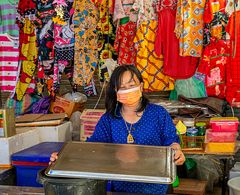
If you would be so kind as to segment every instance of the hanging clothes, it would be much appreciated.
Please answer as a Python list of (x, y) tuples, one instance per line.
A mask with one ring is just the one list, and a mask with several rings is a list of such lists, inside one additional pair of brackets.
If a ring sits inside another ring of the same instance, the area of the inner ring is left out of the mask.
[(19, 37), (14, 37), (7, 34), (0, 34), (0, 87), (1, 91), (15, 92), (14, 91), (14, 90), (17, 83), (19, 64), (18, 66), (19, 54), (19, 49), (18, 51), (19, 43)]
[(98, 58), (97, 31), (96, 29), (99, 17), (98, 8), (89, 0), (75, 0), (74, 5), (75, 10), (73, 18), (74, 23), (75, 39), (75, 51), (74, 62), (75, 60), (74, 69), (74, 83), (83, 86), (89, 84), (93, 76), (96, 67), (98, 62)]
[(156, 53), (158, 56), (163, 55), (164, 58), (163, 73), (175, 79), (184, 79), (192, 77), (194, 74), (197, 66), (198, 58), (189, 56), (183, 57), (179, 55), (179, 41), (174, 33), (175, 23), (176, 12), (177, 0), (173, 0), (169, 1), (160, 1), (160, 4), (158, 4), (159, 15), (158, 16), (158, 28), (156, 37), (155, 48)]
[(157, 22), (156, 20), (153, 20), (145, 22), (142, 23), (137, 31), (134, 41), (137, 52), (136, 62), (135, 64), (141, 73), (144, 81), (144, 85), (143, 88), (145, 92), (157, 91), (172, 90), (174, 87), (174, 80), (170, 77), (163, 74), (163, 56), (158, 57), (155, 52), (154, 49), (154, 45), (156, 36), (157, 26)]
[(137, 29), (137, 24), (134, 22), (129, 21), (127, 23), (119, 25), (117, 31), (116, 39), (114, 45), (114, 47), (116, 51), (118, 54), (118, 64), (121, 65), (128, 65), (132, 64), (133, 65), (135, 64), (136, 56), (136, 51), (134, 47), (134, 43), (133, 41), (135, 37)]
[(17, 24), (16, 25), (17, 10), (18, 0), (1, 0), (0, 3), (0, 34), (2, 34), (6, 33), (12, 36), (18, 37), (19, 35), (19, 28)]
[(240, 2), (237, 0), (227, 0), (227, 5), (226, 3), (225, 11), (228, 15), (230, 17), (234, 11), (239, 11), (240, 9)]
[[(93, 0), (93, 1), (95, 5), (98, 9), (100, 18), (99, 19), (97, 26), (98, 42), (98, 55), (99, 53), (98, 67), (100, 82), (108, 81), (109, 77), (106, 65), (106, 61), (107, 59), (111, 59), (115, 61), (117, 60), (117, 54), (115, 49), (114, 48), (114, 41), (116, 37), (116, 29), (114, 25), (113, 24), (113, 18), (114, 0)], [(92, 90), (92, 94), (95, 94), (94, 90), (93, 92)]]
[(130, 64), (134, 64), (135, 62), (136, 55), (136, 51), (133, 45), (133, 40), (136, 34), (137, 26), (137, 17), (138, 19), (137, 11), (134, 10), (133, 7), (135, 0), (116, 0), (115, 3), (114, 16), (114, 20), (117, 24), (117, 31), (114, 46), (118, 54), (118, 64), (121, 65)]
[(33, 93), (35, 88), (35, 83), (34, 78), (33, 78), (36, 67), (36, 61), (38, 53), (37, 50), (36, 43), (36, 39), (35, 28), (32, 22), (28, 18), (24, 18), (24, 23), (20, 22), (19, 21), (20, 31), (20, 38), (19, 36), (20, 42), (20, 51), (19, 58), (21, 66), (21, 70), (20, 70), (18, 82), (16, 88), (16, 96), (17, 100), (21, 101), (26, 92), (29, 93)]
[(53, 84), (54, 72), (54, 25), (53, 20), (55, 12), (53, 1), (54, 0), (48, 0), (44, 1), (40, 0), (36, 0), (37, 9), (36, 13), (36, 17), (34, 23), (36, 27), (37, 36), (38, 56), (38, 64), (37, 87), (37, 91), (39, 95), (42, 95), (43, 89), (46, 83), (47, 86), (48, 92), (49, 95), (54, 96), (54, 88)]
[(228, 0), (207, 0), (205, 6), (203, 18), (205, 23), (209, 23), (214, 19), (214, 15), (219, 12), (224, 13), (225, 13), (226, 1)]
[(230, 17), (228, 25), (226, 29), (230, 36), (230, 43), (231, 49), (230, 53), (231, 53), (230, 57), (229, 62), (227, 65), (227, 83), (226, 98), (229, 103), (233, 106), (239, 107), (240, 105), (240, 11), (236, 11), (235, 13), (234, 11)]
[(157, 11), (157, 6), (158, 0), (150, 0), (146, 1), (142, 0), (135, 0), (135, 2), (132, 7), (138, 14), (137, 26), (139, 26), (142, 22), (150, 20), (157, 20), (158, 16)]
[(178, 0), (176, 19), (175, 32), (178, 39), (179, 37), (179, 41), (180, 55), (182, 56), (186, 56), (201, 57), (203, 46), (203, 26), (204, 28), (203, 17), (204, 9), (206, 0)]
[(20, 31), (19, 36), (20, 43), (19, 48), (19, 57), (20, 63), (19, 61), (20, 71), (19, 76), (16, 88), (16, 99), (20, 101), (26, 93), (33, 93), (35, 89), (35, 81), (33, 76), (36, 68), (36, 63), (38, 52), (37, 54), (36, 39), (35, 29), (33, 23), (35, 19), (36, 8), (36, 4), (34, 0), (19, 0), (19, 2), (17, 10), (18, 13), (17, 22)]
[(72, 19), (74, 11), (73, 7), (73, 2), (70, 2), (66, 0), (54, 0), (53, 4), (55, 9), (56, 15), (53, 19), (54, 25), (53, 24), (54, 32), (54, 71), (53, 82), (52, 86), (54, 93), (58, 93), (60, 87), (60, 83), (61, 79), (63, 73), (65, 73), (71, 84), (73, 81), (73, 71), (74, 49), (74, 30), (75, 29), (71, 28), (72, 24)]
[(228, 21), (228, 17), (226, 13), (225, 14), (226, 1), (224, 0), (208, 0), (205, 6), (205, 8), (203, 18), (205, 24), (204, 31), (204, 38), (203, 43), (204, 45), (208, 45), (210, 42), (210, 38), (213, 37), (217, 38), (218, 39), (226, 39), (226, 35), (225, 26), (227, 25)]
[(25, 19), (23, 18), (28, 18), (30, 21), (35, 20), (36, 8), (36, 1), (34, 0), (19, 0), (18, 9), (17, 7), (17, 12), (19, 13), (18, 17), (19, 17), (18, 19), (22, 21)]
[(129, 21), (136, 22), (137, 22), (138, 18), (138, 12), (133, 9), (133, 6), (136, 0), (115, 0), (114, 13), (113, 18), (113, 22), (118, 24), (120, 20), (120, 19), (125, 18), (129, 18)]
[(230, 50), (230, 46), (228, 41), (222, 40), (218, 40), (215, 38), (211, 38), (211, 41), (209, 45), (205, 47), (197, 72), (198, 72), (204, 75), (205, 81), (205, 85), (208, 96), (213, 96), (221, 98), (225, 98), (226, 80), (226, 68), (228, 61), (229, 63)]

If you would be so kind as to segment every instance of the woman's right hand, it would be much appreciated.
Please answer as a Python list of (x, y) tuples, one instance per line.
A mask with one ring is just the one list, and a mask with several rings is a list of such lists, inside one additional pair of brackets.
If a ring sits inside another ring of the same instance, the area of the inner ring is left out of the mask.
[(58, 158), (58, 152), (53, 152), (51, 155), (49, 165), (50, 165), (55, 162)]

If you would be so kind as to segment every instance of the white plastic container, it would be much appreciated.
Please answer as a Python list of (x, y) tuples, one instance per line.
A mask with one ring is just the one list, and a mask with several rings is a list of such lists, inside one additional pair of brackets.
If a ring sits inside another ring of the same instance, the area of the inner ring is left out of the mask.
[(234, 178), (233, 178), (228, 181), (229, 191), (229, 195), (240, 195), (240, 177), (236, 177)]
[(230, 170), (229, 175), (229, 179), (231, 179), (236, 177), (240, 177), (240, 162), (236, 162), (233, 168)]

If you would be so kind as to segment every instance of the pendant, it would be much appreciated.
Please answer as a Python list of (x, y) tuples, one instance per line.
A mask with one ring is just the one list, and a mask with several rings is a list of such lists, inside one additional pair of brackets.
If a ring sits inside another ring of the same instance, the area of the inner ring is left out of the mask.
[(134, 139), (131, 133), (129, 133), (127, 137), (127, 143), (130, 144), (134, 143)]

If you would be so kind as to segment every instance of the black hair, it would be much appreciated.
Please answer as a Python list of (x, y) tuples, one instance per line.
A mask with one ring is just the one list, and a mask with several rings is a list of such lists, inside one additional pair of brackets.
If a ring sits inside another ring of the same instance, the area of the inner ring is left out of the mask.
[[(111, 76), (110, 81), (108, 84), (106, 92), (105, 105), (106, 111), (110, 113), (112, 116), (117, 117), (115, 112), (117, 108), (115, 107), (117, 106), (121, 107), (121, 103), (119, 101), (117, 105), (117, 96), (116, 91), (119, 90), (121, 83), (122, 77), (125, 72), (128, 71), (131, 73), (131, 78), (134, 78), (134, 74), (140, 82), (141, 83), (143, 83), (143, 79), (140, 72), (139, 71), (134, 65), (121, 65), (114, 69)], [(145, 109), (149, 102), (149, 100), (143, 95), (142, 94), (141, 103), (136, 112), (141, 112)]]

